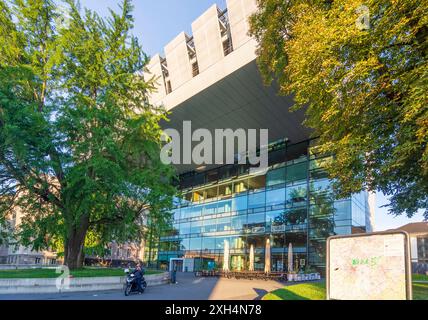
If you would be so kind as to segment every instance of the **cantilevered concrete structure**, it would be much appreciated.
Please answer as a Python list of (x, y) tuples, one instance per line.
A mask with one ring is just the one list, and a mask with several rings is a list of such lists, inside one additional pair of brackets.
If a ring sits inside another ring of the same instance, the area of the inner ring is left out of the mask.
[[(292, 97), (278, 96), (278, 87), (274, 85), (268, 87), (264, 86), (256, 64), (256, 41), (248, 35), (249, 24), (248, 17), (257, 9), (255, 0), (227, 0), (227, 10), (222, 11), (215, 4), (192, 23), (193, 37), (182, 32), (164, 47), (164, 57), (156, 55), (152, 58), (145, 73), (146, 80), (153, 77), (157, 78), (157, 91), (150, 96), (151, 103), (164, 106), (166, 110), (171, 111), (170, 121), (163, 126), (181, 131), (183, 120), (192, 120), (192, 129), (203, 128), (211, 130), (218, 128), (269, 129), (269, 141), (271, 142), (286, 138), (295, 143), (308, 139), (310, 131), (302, 126), (303, 111), (290, 112), (289, 108), (293, 105)], [(181, 165), (177, 167), (181, 173), (194, 169), (194, 166)]]

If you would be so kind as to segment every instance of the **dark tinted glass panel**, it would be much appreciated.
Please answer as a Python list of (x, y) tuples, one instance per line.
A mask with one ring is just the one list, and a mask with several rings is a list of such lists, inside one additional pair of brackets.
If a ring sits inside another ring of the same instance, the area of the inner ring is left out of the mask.
[(302, 224), (307, 222), (307, 209), (304, 205), (304, 207), (296, 208), (287, 210), (285, 214), (285, 221), (287, 225)]
[(287, 147), (286, 160), (288, 161), (306, 157), (307, 155), (308, 143), (306, 142), (301, 142), (303, 143), (293, 144), (295, 145), (290, 145)]
[(302, 163), (295, 164), (288, 166), (287, 165), (286, 174), (286, 182), (289, 183), (304, 180), (306, 180), (307, 176), (307, 163), (305, 162), (300, 162)]
[(289, 244), (291, 243), (293, 247), (305, 247), (306, 245), (307, 240), (307, 236), (306, 232), (287, 232), (285, 236), (285, 244), (288, 249)]
[(266, 184), (268, 186), (284, 183), (285, 181), (285, 167), (283, 167), (281, 168), (275, 169), (270, 171), (267, 173)]

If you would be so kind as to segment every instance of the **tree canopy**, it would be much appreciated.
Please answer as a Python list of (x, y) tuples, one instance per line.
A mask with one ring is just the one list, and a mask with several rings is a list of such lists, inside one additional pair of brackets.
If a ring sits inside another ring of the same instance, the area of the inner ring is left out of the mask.
[(332, 0), (258, 0), (259, 11), (250, 18), (251, 32), (259, 41), (258, 62), (262, 74), (267, 85), (274, 79), (280, 84), (280, 94), (294, 94), (296, 108), (306, 108), (306, 125), (314, 129), (314, 136), (318, 137), (318, 152), (334, 155), (326, 168), (333, 183), (337, 197), (343, 197), (362, 190), (381, 191), (390, 198), (389, 212), (396, 215), (404, 213), (410, 217), (419, 209), (424, 209), (424, 216), (428, 219), (428, 69), (427, 61), (428, 45), (428, 2), (416, 0), (368, 0), (363, 2), (355, 0), (336, 1)]
[(102, 18), (90, 10), (83, 10), (72, 0), (62, 2), (65, 12), (58, 11), (58, 1), (44, 0), (22, 0), (6, 1), (0, 0), (0, 195), (1, 199), (0, 216), (4, 219), (14, 208), (20, 208), (23, 214), (18, 236), (19, 241), (38, 250), (54, 247), (64, 251), (65, 263), (71, 268), (80, 267), (83, 261), (85, 242), (87, 246), (103, 246), (111, 240), (124, 241), (141, 237), (143, 218), (161, 223), (169, 219), (168, 211), (175, 190), (171, 183), (175, 176), (172, 168), (161, 163), (159, 153), (162, 141), (159, 121), (165, 118), (165, 111), (148, 104), (147, 93), (154, 87), (153, 83), (144, 81), (142, 71), (147, 60), (137, 40), (131, 33), (133, 23), (131, 1), (123, 0), (119, 14), (111, 10), (109, 18)]

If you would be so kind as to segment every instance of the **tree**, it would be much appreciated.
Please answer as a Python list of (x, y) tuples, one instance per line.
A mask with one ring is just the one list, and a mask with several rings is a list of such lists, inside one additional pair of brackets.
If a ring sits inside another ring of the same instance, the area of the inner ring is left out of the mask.
[(1, 206), (0, 216), (4, 216), (18, 206), (24, 215), (19, 230), (19, 241), (37, 250), (55, 247), (64, 251), (64, 262), (72, 269), (82, 266), (85, 246), (100, 247), (113, 240), (122, 241), (141, 238), (143, 211), (157, 221), (168, 220), (171, 201), (175, 190), (171, 183), (174, 178), (174, 170), (160, 162), (161, 132), (159, 121), (165, 118), (164, 111), (149, 104), (146, 97), (154, 84), (144, 81), (141, 72), (147, 60), (136, 38), (131, 35), (132, 23), (132, 6), (129, 0), (122, 1), (120, 14), (110, 10), (110, 18), (104, 19), (89, 10), (82, 11), (73, 0), (66, 1), (67, 13), (60, 13), (52, 0), (16, 0), (11, 3), (0, 1), (0, 196), (9, 199), (9, 205)]
[(428, 220), (428, 67), (427, 63), (428, 43), (427, 39), (428, 3), (415, 0), (368, 0), (363, 2), (355, 0), (334, 1), (330, 0), (258, 0), (259, 11), (250, 18), (251, 32), (259, 42), (258, 63), (266, 84), (275, 79), (280, 84), (280, 94), (293, 94), (295, 99), (295, 109), (306, 108), (306, 125), (314, 129), (314, 136), (319, 138), (318, 152), (335, 155), (326, 168), (334, 183), (334, 189), (337, 197), (345, 197), (365, 189), (373, 191), (379, 190), (391, 198), (389, 212), (396, 215), (404, 213), (410, 217), (420, 208), (424, 209), (424, 215)]

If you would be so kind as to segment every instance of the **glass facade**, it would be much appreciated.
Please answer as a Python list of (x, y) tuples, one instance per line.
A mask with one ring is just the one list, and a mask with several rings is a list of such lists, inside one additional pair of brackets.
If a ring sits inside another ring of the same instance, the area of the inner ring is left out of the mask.
[(319, 158), (313, 151), (310, 140), (294, 145), (279, 144), (271, 148), (269, 155), (269, 169), (265, 175), (251, 176), (248, 172), (249, 167), (244, 165), (226, 166), (210, 171), (189, 175), (183, 175), (180, 180), (182, 195), (173, 212), (174, 221), (170, 228), (164, 231), (159, 243), (158, 264), (167, 267), (171, 258), (194, 258), (194, 269), (222, 269), (225, 242), (229, 244), (229, 270), (248, 270), (250, 247), (254, 249), (254, 270), (264, 270), (266, 241), (270, 239), (271, 271), (285, 271), (288, 264), (288, 249), (291, 242), (295, 268), (304, 268), (308, 266), (323, 268), (325, 264), (326, 238), (331, 235), (365, 232), (365, 217), (368, 210), (367, 193), (363, 192), (347, 199), (335, 200), (331, 193), (330, 183), (323, 168), (324, 163), (330, 158)]

